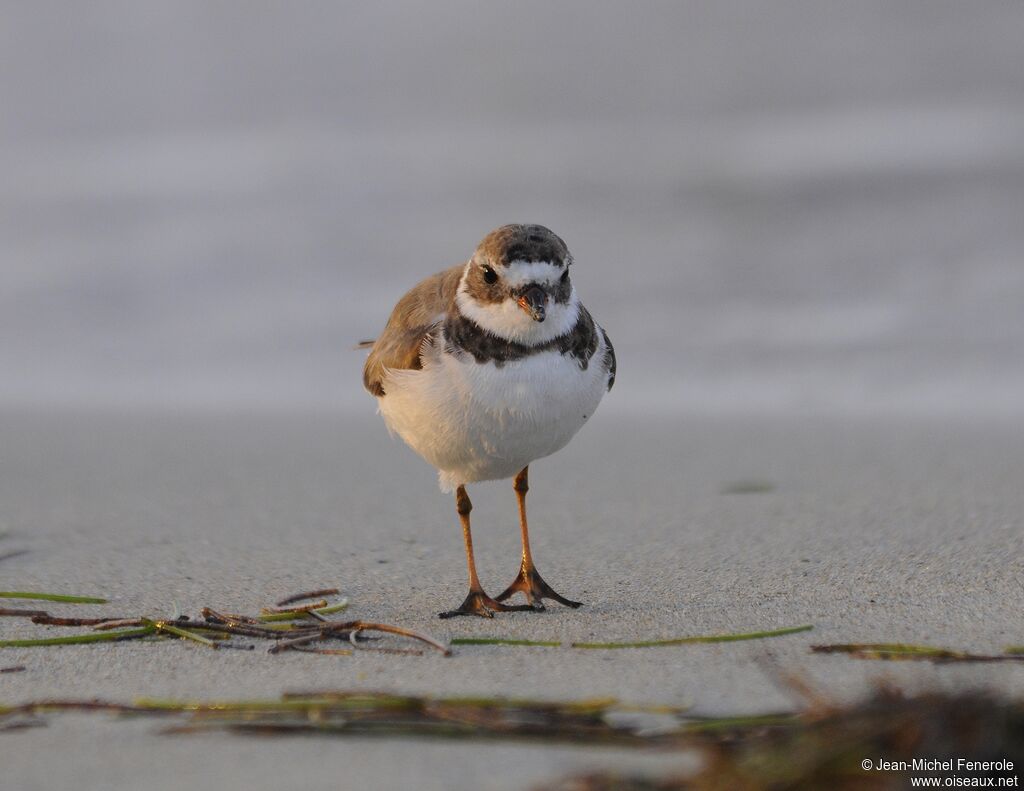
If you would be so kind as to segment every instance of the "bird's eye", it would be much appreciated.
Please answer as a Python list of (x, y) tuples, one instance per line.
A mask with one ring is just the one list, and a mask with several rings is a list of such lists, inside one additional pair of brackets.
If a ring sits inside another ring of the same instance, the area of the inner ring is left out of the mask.
[(569, 271), (567, 267), (566, 269), (563, 273), (560, 278), (560, 282), (564, 284), (568, 282), (569, 276)]
[(484, 266), (483, 270), (485, 282), (489, 284), (493, 284), (498, 281), (498, 276), (496, 272), (489, 266)]

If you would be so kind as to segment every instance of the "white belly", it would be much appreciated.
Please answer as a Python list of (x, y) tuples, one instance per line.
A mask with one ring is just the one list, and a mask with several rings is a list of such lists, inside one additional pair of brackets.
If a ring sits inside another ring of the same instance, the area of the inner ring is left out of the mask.
[(379, 399), (380, 410), (388, 427), (438, 470), (442, 489), (449, 491), (460, 484), (511, 477), (533, 461), (563, 448), (594, 412), (607, 389), (608, 372), (604, 364), (605, 342), (600, 336), (600, 344), (584, 370), (573, 357), (554, 351), (543, 352), (497, 366), (491, 362), (478, 363), (469, 355), (442, 354), (435, 346), (424, 351), (422, 370), (397, 370), (388, 372), (384, 384), (386, 395)]

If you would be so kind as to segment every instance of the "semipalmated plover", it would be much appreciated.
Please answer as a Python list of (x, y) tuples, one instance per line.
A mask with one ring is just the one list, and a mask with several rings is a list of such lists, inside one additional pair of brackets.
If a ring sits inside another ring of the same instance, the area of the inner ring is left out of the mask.
[[(556, 593), (536, 571), (530, 550), (525, 504), (529, 463), (562, 449), (590, 417), (615, 380), (616, 362), (612, 342), (580, 302), (570, 278), (571, 256), (563, 240), (544, 226), (515, 224), (501, 227), (484, 237), (470, 260), (421, 281), (397, 303), (382, 334), (374, 341), (364, 369), (364, 386), (376, 399), (387, 426), (438, 470), (441, 489), (454, 492), (465, 543), (469, 577), (469, 594), (458, 609), (439, 614), (443, 617), (469, 614), (490, 617), (494, 611), (541, 609), (545, 598), (573, 608), (581, 605)], [(513, 477), (519, 508), (522, 543), (522, 564), (516, 580), (496, 599), (485, 594), (475, 568), (469, 517), (472, 505), (465, 488), (468, 483)], [(527, 605), (502, 604), (518, 591), (526, 595)]]

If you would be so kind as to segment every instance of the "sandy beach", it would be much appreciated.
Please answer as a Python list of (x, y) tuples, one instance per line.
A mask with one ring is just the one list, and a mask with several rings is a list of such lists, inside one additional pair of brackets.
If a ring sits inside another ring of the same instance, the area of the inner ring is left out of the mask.
[[(809, 654), (812, 643), (901, 641), (996, 653), (1024, 636), (1022, 448), (1010, 426), (997, 422), (804, 419), (631, 419), (612, 413), (588, 427), (566, 451), (535, 466), (530, 497), (535, 554), (543, 574), (586, 607), (479, 619), (438, 620), (464, 593), (462, 544), (450, 501), (437, 490), (432, 472), (398, 441), (391, 440), (369, 407), (366, 415), (203, 415), (6, 412), (0, 424), (0, 550), (30, 550), (0, 563), (0, 587), (108, 596), (106, 606), (45, 605), (50, 612), (167, 615), (175, 605), (193, 615), (204, 605), (247, 613), (295, 591), (336, 584), (351, 600), (351, 616), (400, 624), (440, 637), (493, 636), (551, 640), (629, 640), (759, 630), (813, 623), (814, 631), (760, 642), (613, 651), (461, 646), (452, 657), (269, 655), (263, 652), (215, 652), (187, 642), (3, 650), (1, 665), (25, 664), (27, 671), (0, 677), (0, 700), (8, 704), (43, 698), (266, 698), (301, 689), (378, 689), (416, 693), (527, 696), (555, 699), (613, 696), (629, 702), (683, 704), (707, 714), (768, 712), (798, 706), (777, 672), (795, 673), (835, 701), (856, 699), (883, 678), (913, 689), (989, 687), (1016, 694), (1024, 683), (1022, 666), (883, 663)], [(79, 787), (168, 789), (190, 784), (270, 788), (287, 776), (303, 788), (385, 787), (522, 789), (580, 767), (677, 765), (686, 758), (600, 749), (357, 739), (164, 736), (155, 722), (115, 721), (104, 716), (61, 715), (44, 728), (4, 734), (0, 744), (6, 782), (19, 789)], [(518, 542), (513, 495), (505, 484), (472, 488), (478, 563), (485, 586), (496, 592), (517, 570)], [(51, 634), (57, 630), (5, 617), (4, 636)]]

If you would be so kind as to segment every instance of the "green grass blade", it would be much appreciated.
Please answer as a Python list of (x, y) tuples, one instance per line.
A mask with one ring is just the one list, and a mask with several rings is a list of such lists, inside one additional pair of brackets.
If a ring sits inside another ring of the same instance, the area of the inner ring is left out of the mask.
[(538, 641), (521, 639), (499, 638), (454, 638), (450, 640), (450, 645), (495, 645), (528, 646), (559, 647), (562, 643), (558, 641)]
[[(814, 625), (802, 625), (775, 630), (758, 632), (686, 637), (660, 640), (625, 642), (575, 642), (571, 644), (573, 648), (592, 649), (639, 648), (669, 646), (691, 644), (729, 642), (759, 639), (789, 635), (812, 630)], [(522, 639), (489, 637), (476, 638), (468, 637), (451, 638), (450, 645), (490, 645), (523, 646), (558, 647), (563, 644), (558, 641), (539, 641)]]
[(332, 701), (319, 699), (281, 700), (213, 700), (209, 701), (138, 698), (131, 704), (137, 708), (155, 711), (180, 712), (205, 712), (229, 714), (234, 713), (261, 713), (265, 714), (295, 712), (300, 713), (313, 710), (324, 709), (334, 705)]
[(157, 621), (143, 620), (145, 625), (157, 631), (165, 632), (186, 639), (191, 640), (215, 649), (218, 647), (214, 641), (206, 637), (163, 621)]
[(777, 726), (792, 724), (798, 721), (799, 715), (787, 713), (771, 714), (727, 717), (702, 720), (692, 720), (684, 723), (684, 731), (690, 733), (702, 733), (734, 730), (765, 726)]
[(931, 646), (893, 643), (865, 643), (861, 644), (833, 644), (813, 647), (814, 651), (820, 653), (862, 653), (899, 654), (921, 656), (939, 656), (956, 655), (960, 653), (949, 649)]
[[(271, 622), (290, 621), (300, 619), (304, 619), (308, 617), (305, 612), (285, 612), (283, 613), (267, 613), (259, 615), (258, 618), (261, 622)], [(348, 600), (344, 600), (336, 604), (325, 607), (312, 611), (319, 615), (324, 616), (343, 611), (348, 608)]]
[[(601, 714), (619, 705), (618, 699), (611, 697), (562, 701), (553, 701), (544, 699), (470, 696), (454, 696), (430, 699), (433, 705), (481, 709), (511, 710), (518, 709), (529, 709), (549, 711), (569, 712), (579, 714)], [(639, 706), (634, 709), (640, 711), (646, 710)]]
[(909, 644), (887, 643), (866, 643), (862, 644), (838, 644), (811, 646), (814, 653), (840, 653), (863, 659), (924, 659), (977, 661), (986, 657), (939, 647)]
[(32, 647), (81, 644), (131, 639), (153, 634), (157, 631), (154, 626), (146, 626), (141, 628), (125, 630), (104, 632), (95, 632), (79, 635), (47, 638), (6, 640), (0, 641), (0, 648), (9, 647)]
[(761, 639), (789, 635), (813, 630), (813, 625), (807, 624), (799, 626), (767, 631), (701, 636), (696, 636), (659, 640), (628, 642), (573, 642), (571, 647), (586, 649), (609, 649), (659, 647), (692, 644), (729, 642)]
[(101, 604), (109, 602), (106, 598), (64, 595), (39, 592), (9, 591), (0, 591), (0, 598), (8, 598), (47, 601), (69, 603), (96, 604)]

